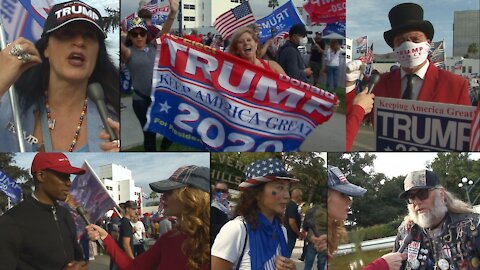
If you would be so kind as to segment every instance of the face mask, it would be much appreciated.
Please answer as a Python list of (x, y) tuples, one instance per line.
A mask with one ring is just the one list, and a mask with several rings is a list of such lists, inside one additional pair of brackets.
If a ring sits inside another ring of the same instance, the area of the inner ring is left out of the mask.
[(299, 41), (299, 46), (304, 46), (308, 43), (308, 39), (305, 35), (305, 37), (302, 37)]
[(430, 50), (430, 46), (428, 42), (415, 43), (410, 41), (405, 41), (399, 46), (394, 49), (395, 55), (398, 61), (402, 67), (411, 68), (415, 67), (423, 63), (427, 58)]

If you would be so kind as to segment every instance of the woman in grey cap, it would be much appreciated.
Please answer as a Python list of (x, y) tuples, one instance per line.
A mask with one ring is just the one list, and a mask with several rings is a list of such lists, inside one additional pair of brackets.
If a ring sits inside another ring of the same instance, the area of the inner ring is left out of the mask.
[(241, 193), (239, 202), (235, 210), (236, 218), (230, 221), (223, 226), (218, 234), (212, 247), (212, 269), (219, 270), (248, 270), (252, 269), (259, 270), (269, 269), (284, 270), (296, 270), (293, 260), (289, 258), (291, 254), (287, 246), (287, 233), (285, 228), (281, 223), (280, 219), (285, 211), (289, 198), (290, 182), (300, 181), (289, 176), (279, 159), (275, 158), (264, 160), (258, 160), (248, 166), (245, 173), (247, 179), (239, 185)]
[(206, 270), (210, 270), (210, 194), (210, 169), (205, 167), (192, 166), (179, 167), (168, 179), (149, 184), (153, 191), (163, 193), (162, 199), (164, 206), (164, 216), (177, 216), (178, 223), (173, 229), (161, 236), (151, 248), (134, 259), (130, 258), (120, 249), (111, 236), (99, 226), (93, 225), (86, 226), (91, 241), (102, 239), (108, 252), (117, 266), (121, 269), (129, 269), (133, 270), (144, 269)]
[[(359, 186), (350, 183), (338, 167), (328, 165), (328, 199), (327, 203), (328, 211), (328, 242), (324, 236), (321, 236), (317, 243), (317, 247), (319, 251), (326, 250), (328, 245), (328, 253), (330, 258), (337, 249), (342, 239), (346, 239), (347, 233), (344, 224), (351, 206), (352, 201), (351, 197), (362, 196), (366, 193), (367, 190)], [(402, 261), (406, 259), (406, 255), (402, 255), (401, 253), (388, 253), (369, 264), (362, 270), (397, 270), (400, 268)]]
[[(118, 133), (119, 126), (118, 122), (119, 106), (119, 83), (118, 71), (108, 56), (106, 49), (102, 18), (98, 10), (80, 1), (70, 1), (54, 5), (48, 14), (41, 37), (35, 44), (21, 37), (16, 39), (0, 53), (0, 151), (19, 151), (13, 120), (15, 115), (21, 119), (26, 151), (71, 151), (119, 151), (119, 141), (110, 141), (110, 137), (103, 129), (103, 123), (96, 105), (87, 95), (89, 85), (96, 82), (101, 86), (98, 92), (103, 96), (106, 103), (107, 124)], [(14, 83), (19, 100), (19, 107), (13, 112), (6, 90)]]
[[(157, 50), (155, 41), (156, 37), (149, 37), (146, 23), (141, 17), (135, 17), (127, 22), (127, 38), (124, 43), (121, 43), (121, 48), (120, 53), (121, 59), (126, 65), (131, 75), (132, 80), (133, 96), (132, 106), (136, 116), (140, 123), (142, 131), (147, 121), (147, 111), (152, 102), (151, 97), (154, 64)], [(168, 33), (176, 17), (179, 5), (178, 0), (170, 0), (170, 12), (158, 36)], [(143, 131), (144, 143), (144, 151), (149, 152), (156, 152), (156, 132)], [(172, 142), (164, 137), (159, 150), (166, 150), (171, 146)], [(153, 39), (151, 43), (147, 43), (147, 39)]]

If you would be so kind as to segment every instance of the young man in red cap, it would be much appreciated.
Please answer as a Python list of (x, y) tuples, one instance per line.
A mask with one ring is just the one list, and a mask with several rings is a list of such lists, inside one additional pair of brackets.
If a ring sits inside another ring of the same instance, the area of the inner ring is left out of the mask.
[(31, 169), (35, 187), (33, 194), (29, 197), (0, 217), (0, 260), (3, 269), (87, 269), (87, 263), (83, 261), (82, 251), (76, 239), (76, 227), (73, 219), (68, 210), (58, 205), (57, 201), (65, 201), (71, 188), (70, 174), (80, 175), (86, 173), (83, 169), (71, 166), (67, 157), (62, 153), (38, 153), (34, 158)]

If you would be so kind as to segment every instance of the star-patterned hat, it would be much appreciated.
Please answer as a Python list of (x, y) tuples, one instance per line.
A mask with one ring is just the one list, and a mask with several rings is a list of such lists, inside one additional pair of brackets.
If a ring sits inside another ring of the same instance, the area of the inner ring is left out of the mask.
[(327, 165), (328, 180), (328, 187), (339, 192), (353, 197), (356, 196), (360, 196), (364, 195), (367, 190), (359, 186), (353, 184), (349, 182), (345, 176), (338, 167)]
[(293, 178), (289, 175), (281, 162), (278, 158), (270, 158), (268, 159), (255, 161), (248, 166), (245, 171), (245, 179), (239, 186), (240, 190), (251, 187), (256, 186), (268, 182), (276, 180), (280, 180), (299, 181), (298, 179)]

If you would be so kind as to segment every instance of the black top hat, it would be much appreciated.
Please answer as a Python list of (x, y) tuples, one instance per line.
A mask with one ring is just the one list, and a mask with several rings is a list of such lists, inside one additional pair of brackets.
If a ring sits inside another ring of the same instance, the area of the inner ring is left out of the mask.
[(389, 13), (389, 18), (392, 29), (388, 31), (384, 32), (384, 38), (388, 45), (393, 48), (394, 47), (393, 43), (394, 37), (398, 34), (403, 32), (416, 30), (421, 31), (426, 35), (428, 39), (432, 40), (434, 35), (434, 29), (432, 24), (427, 20), (423, 20), (423, 11), (422, 7), (416, 4), (412, 3), (402, 3), (392, 8)]

